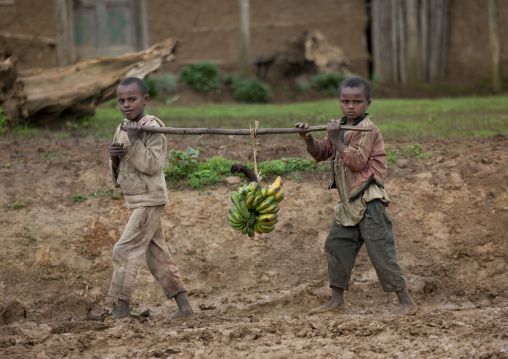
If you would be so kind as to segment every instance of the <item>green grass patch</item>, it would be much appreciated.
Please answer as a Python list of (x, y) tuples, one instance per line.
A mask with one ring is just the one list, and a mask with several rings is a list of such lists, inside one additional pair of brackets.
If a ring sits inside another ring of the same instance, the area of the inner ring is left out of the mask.
[[(231, 166), (237, 162), (221, 157), (213, 157), (206, 161), (198, 161), (199, 149), (189, 148), (185, 151), (172, 150), (168, 160), (169, 166), (164, 168), (164, 175), (169, 185), (185, 183), (191, 187), (198, 189), (208, 186), (212, 186), (223, 181), (225, 177), (232, 175), (230, 171)], [(322, 163), (316, 164), (314, 160), (299, 158), (287, 158), (261, 162), (257, 164), (258, 172), (264, 177), (272, 177), (292, 172), (298, 178), (298, 172), (311, 172), (313, 171), (322, 172), (329, 168), (328, 161)], [(246, 164), (250, 169), (254, 169), (253, 163)]]
[[(374, 99), (368, 111), (386, 140), (405, 139), (419, 139), (433, 137), (451, 137), (490, 136), (497, 133), (508, 135), (508, 95), (494, 96), (428, 99)], [(236, 104), (232, 105), (214, 104), (192, 107), (164, 107), (160, 106), (148, 108), (146, 112), (157, 116), (165, 122), (166, 126), (181, 127), (249, 128), (249, 124), (253, 125), (256, 119), (260, 122), (259, 128), (290, 128), (297, 122), (307, 122), (311, 125), (324, 125), (332, 118), (340, 118), (342, 113), (337, 99), (323, 101), (289, 104)], [(100, 107), (88, 129), (95, 137), (112, 136), (121, 119), (117, 109), (105, 108)], [(316, 133), (316, 137), (324, 136), (324, 133)]]
[(16, 209), (22, 208), (27, 206), (27, 205), (31, 203), (31, 200), (27, 200), (26, 202), (22, 201), (18, 201), (14, 202), (11, 206), (11, 208)]
[(78, 195), (73, 195), (72, 197), (73, 201), (78, 202), (78, 203), (83, 201), (87, 199), (87, 197), (83, 194), (76, 194)]
[(405, 158), (416, 157), (421, 158), (428, 159), (432, 157), (432, 154), (428, 153), (423, 153), (423, 148), (420, 144), (416, 144), (414, 145), (410, 145), (405, 148), (403, 152)]
[[(508, 135), (508, 95), (426, 99), (374, 99), (368, 111), (387, 141), (412, 140), (416, 143), (423, 138), (470, 137), (487, 137), (496, 134)], [(165, 122), (166, 126), (193, 128), (200, 127), (248, 129), (256, 120), (260, 122), (259, 128), (292, 128), (296, 122), (307, 122), (311, 125), (324, 125), (332, 118), (341, 118), (340, 107), (337, 99), (320, 101), (288, 104), (214, 104), (192, 107), (162, 107), (151, 101), (145, 110), (146, 113), (156, 115)], [(115, 101), (111, 100), (97, 108), (95, 116), (64, 124), (61, 129), (50, 130), (37, 128), (28, 121), (10, 133), (0, 135), (0, 139), (8, 138), (21, 139), (41, 137), (41, 133), (55, 131), (57, 138), (86, 136), (111, 139), (116, 129), (121, 122), (121, 116)], [(212, 158), (206, 162), (198, 160), (199, 149), (190, 148), (185, 151), (175, 151), (170, 152), (168, 167), (163, 171), (169, 183), (183, 182), (195, 188), (201, 188), (221, 182), (226, 177), (233, 162), (223, 158)], [(263, 177), (267, 177), (289, 173), (296, 178), (301, 177), (300, 173), (308, 171), (325, 171), (329, 166), (328, 162), (317, 164), (312, 160), (306, 159), (277, 158), (270, 161), (259, 163), (258, 169)], [(424, 158), (430, 158), (431, 154), (424, 152), (420, 145), (416, 144), (406, 148), (387, 151), (389, 166), (400, 156)], [(41, 157), (49, 160), (62, 157), (58, 154), (48, 153)], [(317, 132), (314, 136), (318, 139), (325, 137), (325, 132)], [(121, 192), (117, 195), (111, 191), (110, 198), (119, 198)], [(301, 141), (297, 135), (293, 135), (295, 142)], [(270, 135), (276, 137), (285, 135)]]
[[(508, 95), (426, 99), (374, 99), (368, 111), (386, 140), (404, 139), (413, 140), (432, 137), (469, 137), (473, 136), (486, 137), (497, 133), (508, 135)], [(342, 116), (337, 98), (321, 101), (287, 104), (213, 104), (191, 107), (181, 107), (159, 106), (153, 101), (146, 106), (146, 113), (155, 115), (165, 122), (166, 126), (177, 127), (188, 127), (240, 128), (248, 129), (257, 119), (260, 123), (259, 128), (291, 128), (297, 122), (307, 122), (311, 125), (324, 125), (332, 118), (338, 118)], [(58, 133), (66, 133), (60, 138), (87, 136), (98, 138), (111, 138), (122, 118), (115, 101), (111, 100), (97, 108), (95, 116), (62, 125), (62, 128), (53, 130)], [(22, 139), (32, 138), (40, 135), (41, 129), (35, 127), (28, 121), (11, 132), (0, 135), (0, 139), (6, 136)], [(316, 137), (324, 136), (324, 132), (316, 133)]]

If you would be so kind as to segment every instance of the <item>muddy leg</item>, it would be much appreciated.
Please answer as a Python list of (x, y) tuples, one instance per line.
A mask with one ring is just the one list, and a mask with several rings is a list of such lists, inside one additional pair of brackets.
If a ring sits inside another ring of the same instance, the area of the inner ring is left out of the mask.
[(128, 317), (132, 317), (131, 316), (129, 308), (129, 303), (130, 302), (119, 299), (118, 304), (115, 309), (112, 315), (113, 319), (120, 319)]
[(192, 309), (188, 298), (185, 292), (180, 292), (174, 297), (179, 310), (179, 311), (172, 316), (171, 319), (176, 320), (191, 319), (195, 317), (196, 316)]
[(418, 311), (418, 307), (414, 302), (411, 297), (408, 291), (407, 287), (397, 292), (396, 292), (399, 302), (399, 303), (396, 309), (391, 312), (390, 311), (390, 315), (399, 315), (410, 314), (415, 312)]
[(312, 310), (309, 314), (313, 314), (320, 313), (328, 311), (336, 312), (340, 312), (345, 310), (344, 297), (344, 290), (340, 288), (331, 286), (332, 295), (331, 300), (327, 303), (317, 308)]

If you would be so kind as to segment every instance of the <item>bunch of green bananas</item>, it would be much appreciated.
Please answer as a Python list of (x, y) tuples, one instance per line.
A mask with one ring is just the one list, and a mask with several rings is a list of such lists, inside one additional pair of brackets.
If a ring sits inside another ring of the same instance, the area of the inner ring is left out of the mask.
[(279, 202), (285, 198), (284, 193), (280, 192), (282, 185), (282, 181), (281, 177), (277, 177), (273, 184), (262, 189), (257, 182), (252, 182), (241, 187), (236, 191), (232, 192), (231, 198), (234, 205), (227, 216), (230, 224), (233, 229), (241, 231), (242, 234), (248, 234), (249, 237), (254, 237), (256, 232), (259, 234), (272, 232), (278, 220)]

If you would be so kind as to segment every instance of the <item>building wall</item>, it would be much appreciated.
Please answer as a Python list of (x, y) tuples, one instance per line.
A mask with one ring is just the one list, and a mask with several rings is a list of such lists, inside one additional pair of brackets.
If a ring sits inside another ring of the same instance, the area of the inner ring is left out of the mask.
[[(489, 82), (491, 77), (491, 53), (489, 39), (488, 9), (486, 0), (452, 0), (449, 25), (449, 44), (448, 48), (445, 81), (452, 83), (478, 83), (484, 81)], [(504, 35), (508, 33), (508, 0), (498, 0), (498, 23), (501, 40), (502, 64), (504, 77), (508, 78), (508, 37)]]
[[(302, 35), (305, 30), (320, 30), (331, 44), (342, 48), (350, 61), (352, 71), (367, 77), (369, 56), (367, 49), (366, 36), (368, 21), (367, 0), (250, 0), (251, 45), (250, 58), (254, 61), (259, 55), (268, 56), (287, 47), (294, 39)], [(150, 46), (171, 36), (182, 42), (175, 62), (169, 66), (176, 72), (185, 64), (200, 61), (215, 61), (226, 71), (234, 72), (239, 56), (239, 9), (238, 0), (146, 0), (149, 38)], [(18, 56), (20, 69), (41, 67), (45, 68), (57, 65), (56, 46), (56, 28), (54, 18), (54, 0), (15, 0), (13, 5), (0, 5), (0, 56), (13, 55)], [(487, 5), (485, 0), (451, 0), (445, 82), (466, 85), (489, 81), (491, 74), (491, 63), (489, 39)], [(501, 34), (508, 33), (508, 0), (499, 0), (499, 25)], [(501, 36), (503, 73), (508, 77), (508, 37)]]
[(18, 64), (20, 69), (34, 68), (39, 67), (44, 68), (57, 66), (56, 47), (56, 30), (54, 18), (53, 4), (53, 0), (15, 0), (13, 5), (0, 5), (0, 57), (14, 55), (18, 58)]
[[(330, 44), (341, 47), (351, 62), (351, 70), (364, 76), (368, 75), (368, 57), (365, 34), (368, 20), (366, 2), (358, 0), (269, 0), (250, 0), (250, 58), (253, 62), (259, 55), (267, 57), (286, 48), (296, 38), (301, 36), (307, 30), (318, 30), (322, 32)], [(181, 41), (181, 48), (178, 52), (176, 66), (203, 60), (213, 61), (227, 69), (234, 69), (239, 58), (239, 0), (173, 0), (170, 7), (165, 0), (147, 0), (147, 8), (149, 28), (149, 43), (155, 43), (169, 36), (175, 37)]]

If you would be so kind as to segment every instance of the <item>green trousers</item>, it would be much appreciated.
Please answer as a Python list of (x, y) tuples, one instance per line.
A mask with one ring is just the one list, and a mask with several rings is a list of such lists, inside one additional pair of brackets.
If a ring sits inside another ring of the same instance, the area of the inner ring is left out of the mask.
[(384, 204), (379, 199), (367, 203), (367, 207), (363, 218), (357, 226), (339, 227), (334, 220), (325, 243), (325, 250), (327, 257), (330, 286), (348, 290), (352, 270), (361, 247), (365, 243), (369, 257), (375, 269), (384, 291), (388, 292), (399, 291), (405, 288), (406, 284), (402, 271), (397, 262), (395, 244), (393, 236), (392, 223), (386, 212)]

